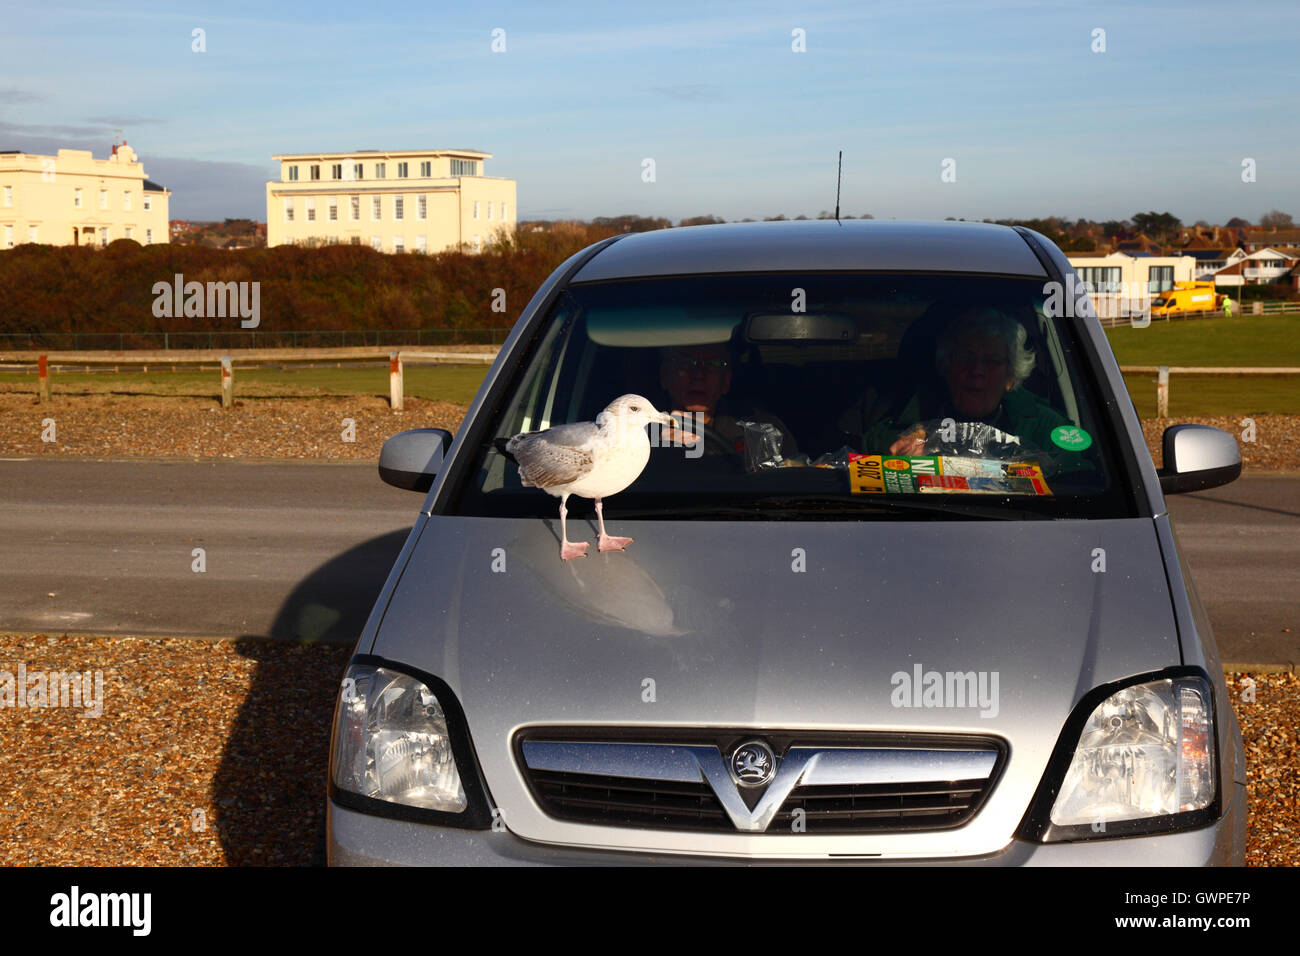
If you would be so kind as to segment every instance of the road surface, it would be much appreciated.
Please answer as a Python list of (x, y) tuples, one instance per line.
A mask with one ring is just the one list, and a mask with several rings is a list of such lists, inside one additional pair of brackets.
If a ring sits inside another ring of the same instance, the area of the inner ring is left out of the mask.
[[(0, 628), (19, 631), (119, 633), (214, 637), (257, 636), (351, 644), (365, 620), (423, 499), (381, 483), (373, 463), (104, 461), (67, 459), (0, 460)], [(1225, 661), (1300, 664), (1300, 477), (1247, 477), (1215, 490), (1169, 498), (1171, 511)], [(205, 571), (195, 572), (195, 548), (203, 548)]]

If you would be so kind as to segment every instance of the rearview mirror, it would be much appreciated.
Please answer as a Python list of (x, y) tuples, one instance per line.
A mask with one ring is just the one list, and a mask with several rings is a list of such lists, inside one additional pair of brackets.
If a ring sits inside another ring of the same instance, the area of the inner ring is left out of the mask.
[(436, 428), (406, 430), (389, 438), (383, 445), (378, 465), (380, 477), (387, 483), (399, 488), (425, 493), (429, 490), (441, 466), (446, 451), (452, 440), (452, 435), (447, 430)]
[(751, 342), (823, 342), (852, 343), (857, 341), (857, 328), (852, 316), (840, 314), (817, 314), (789, 312), (751, 315), (746, 324), (746, 339)]
[(1229, 483), (1241, 475), (1242, 465), (1239, 448), (1234, 437), (1225, 431), (1207, 426), (1189, 424), (1172, 426), (1164, 431), (1162, 441), (1162, 467), (1158, 473), (1162, 490), (1166, 494), (1184, 493), (1208, 489)]

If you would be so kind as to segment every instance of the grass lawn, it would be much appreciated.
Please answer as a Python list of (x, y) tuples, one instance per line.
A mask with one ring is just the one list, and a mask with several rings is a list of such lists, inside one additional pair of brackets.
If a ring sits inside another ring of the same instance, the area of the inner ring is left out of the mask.
[(1105, 330), (1120, 365), (1220, 366), (1235, 367), (1300, 367), (1300, 314), (1203, 318), (1175, 321), (1153, 320), (1149, 327), (1138, 329), (1122, 326)]
[[(1187, 375), (1171, 374), (1169, 389), (1169, 413), (1171, 417), (1192, 417), (1222, 415), (1283, 414), (1300, 415), (1300, 376), (1252, 375), (1248, 376)], [(1125, 383), (1141, 418), (1155, 418), (1157, 374), (1125, 374)]]
[[(386, 363), (379, 367), (293, 368), (234, 369), (235, 398), (274, 398), (358, 394), (389, 395), (389, 375)], [(72, 374), (51, 372), (51, 384), (54, 394), (111, 394), (220, 397), (220, 373), (215, 367), (203, 370), (151, 368), (149, 372), (114, 373), (110, 371)], [(405, 395), (468, 406), (487, 372), (487, 366), (406, 366), (404, 370)], [(0, 373), (0, 391), (37, 392), (36, 374)]]

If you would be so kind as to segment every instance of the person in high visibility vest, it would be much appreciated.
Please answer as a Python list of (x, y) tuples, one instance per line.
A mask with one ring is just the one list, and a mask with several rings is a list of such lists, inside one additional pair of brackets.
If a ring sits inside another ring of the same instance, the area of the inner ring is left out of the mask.
[(1224, 309), (1225, 317), (1232, 317), (1232, 301), (1229, 297), (1225, 297), (1223, 305), (1224, 305)]

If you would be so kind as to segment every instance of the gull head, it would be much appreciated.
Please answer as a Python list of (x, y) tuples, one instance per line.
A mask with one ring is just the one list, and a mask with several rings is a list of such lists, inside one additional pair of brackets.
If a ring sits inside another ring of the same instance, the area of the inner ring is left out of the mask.
[(673, 426), (677, 424), (670, 415), (656, 410), (652, 404), (642, 396), (634, 394), (626, 394), (612, 401), (596, 418), (596, 423), (603, 428), (612, 429), (620, 433), (643, 429), (653, 421), (662, 425)]

